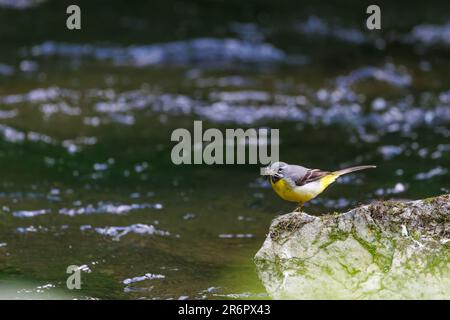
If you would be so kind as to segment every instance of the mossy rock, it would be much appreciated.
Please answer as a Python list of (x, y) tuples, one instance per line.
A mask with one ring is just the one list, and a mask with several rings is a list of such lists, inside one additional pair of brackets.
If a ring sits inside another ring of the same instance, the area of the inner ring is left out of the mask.
[(360, 207), (339, 215), (311, 216), (305, 213), (294, 212), (279, 217), (272, 221), (269, 233), (262, 247), (255, 256), (255, 262), (261, 279), (269, 294), (276, 299), (450, 299), (450, 254), (449, 249), (450, 227), (450, 195), (443, 195), (438, 197), (408, 202), (400, 202), (386, 201)]

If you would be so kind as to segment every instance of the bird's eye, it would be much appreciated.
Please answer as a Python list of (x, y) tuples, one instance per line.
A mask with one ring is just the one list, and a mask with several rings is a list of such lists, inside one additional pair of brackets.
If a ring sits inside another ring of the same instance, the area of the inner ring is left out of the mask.
[(278, 170), (278, 173), (282, 173), (283, 169), (281, 166)]

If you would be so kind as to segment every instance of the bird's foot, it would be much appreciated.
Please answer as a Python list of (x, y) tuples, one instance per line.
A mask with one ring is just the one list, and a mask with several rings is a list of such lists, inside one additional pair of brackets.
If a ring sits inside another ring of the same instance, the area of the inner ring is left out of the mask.
[(301, 202), (294, 211), (295, 212), (302, 212), (303, 206), (303, 205)]

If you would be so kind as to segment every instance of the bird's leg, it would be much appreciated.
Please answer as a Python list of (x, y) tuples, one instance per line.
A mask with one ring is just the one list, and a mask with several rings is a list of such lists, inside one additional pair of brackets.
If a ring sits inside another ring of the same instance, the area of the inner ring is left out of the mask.
[(294, 211), (295, 212), (302, 212), (303, 204), (303, 202), (300, 202), (297, 207)]

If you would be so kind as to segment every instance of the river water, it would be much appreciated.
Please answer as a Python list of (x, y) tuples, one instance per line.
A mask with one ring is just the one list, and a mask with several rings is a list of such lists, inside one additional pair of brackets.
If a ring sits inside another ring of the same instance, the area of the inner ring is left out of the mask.
[[(417, 199), (449, 192), (450, 138), (450, 9), (445, 2), (430, 8), (420, 1), (405, 11), (401, 4), (382, 5), (382, 31), (368, 31), (364, 26), (365, 8), (354, 0), (341, 7), (307, 1), (301, 5), (284, 1), (279, 3), (228, 1), (206, 4), (200, 1), (104, 2), (81, 1), (82, 31), (68, 31), (65, 27), (65, 4), (60, 1), (11, 1), (0, 1), (0, 272), (1, 297), (132, 299), (219, 299), (269, 298), (256, 273), (253, 257), (265, 239), (271, 219), (296, 207), (279, 199), (259, 173), (259, 165), (174, 165), (171, 160), (171, 133), (178, 128), (193, 130), (193, 120), (202, 120), (204, 128), (276, 128), (280, 130), (280, 156), (283, 161), (331, 170), (358, 164), (376, 164), (378, 169), (343, 177), (319, 197), (304, 206), (310, 214), (344, 211), (359, 204), (386, 199)], [(66, 290), (67, 266), (81, 266), (82, 290)]]

